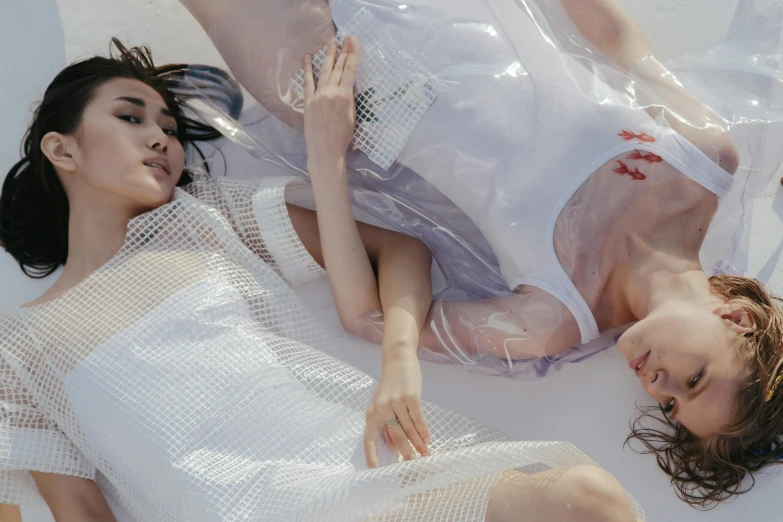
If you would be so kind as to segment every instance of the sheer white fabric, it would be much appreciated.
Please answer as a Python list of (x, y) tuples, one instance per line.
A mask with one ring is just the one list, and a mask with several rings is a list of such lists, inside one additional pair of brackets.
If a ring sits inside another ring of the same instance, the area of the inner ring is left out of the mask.
[(433, 456), (405, 463), (381, 444), (381, 469), (365, 469), (362, 442), (365, 409), (376, 385), (370, 377), (320, 351), (328, 339), (288, 286), (323, 274), (296, 237), (286, 212), (283, 195), (288, 179), (267, 179), (262, 182), (202, 181), (177, 192), (172, 203), (131, 220), (124, 245), (110, 261), (66, 294), (46, 303), (10, 311), (0, 318), (0, 502), (15, 503), (39, 499), (27, 471), (32, 470), (94, 478), (115, 510), (139, 521), (321, 520), (482, 521), (490, 493), (503, 470), (518, 468), (528, 473), (590, 461), (567, 443), (510, 442), (499, 432), (430, 404), (424, 406), (432, 433)]

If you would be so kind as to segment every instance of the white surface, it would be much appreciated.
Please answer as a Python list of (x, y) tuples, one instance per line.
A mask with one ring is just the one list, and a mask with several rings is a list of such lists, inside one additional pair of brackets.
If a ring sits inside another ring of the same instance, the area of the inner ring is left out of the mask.
[[(778, 498), (783, 481), (773, 470), (774, 478), (760, 476), (754, 491), (732, 503), (703, 514), (678, 501), (651, 457), (638, 455), (622, 447), (640, 390), (622, 357), (613, 350), (538, 381), (530, 383), (466, 374), (462, 368), (424, 364), (425, 399), (473, 417), (506, 431), (515, 438), (537, 440), (569, 440), (614, 474), (641, 502), (651, 521), (722, 522), (741, 520), (777, 521), (781, 519)], [(109, 36), (118, 35), (128, 44), (149, 43), (159, 63), (190, 61), (221, 64), (216, 52), (198, 27), (176, 1), (60, 0), (61, 18), (55, 0), (27, 0), (15, 3), (7, 0), (0, 5), (0, 70), (4, 72), (0, 90), (0, 107), (5, 120), (0, 130), (0, 168), (4, 173), (18, 157), (19, 143), (28, 121), (30, 104), (41, 97), (45, 87), (66, 60), (107, 51)], [(636, 1), (632, 10), (655, 46), (669, 56), (690, 49), (705, 49), (720, 36), (736, 4), (736, 0), (668, 0)], [(379, 348), (352, 340), (340, 331), (327, 286), (322, 281), (300, 289), (300, 293), (340, 337), (335, 354), (378, 378), (380, 371)], [(762, 209), (768, 206), (767, 216), (783, 216), (780, 188), (771, 186), (768, 200), (758, 201), (757, 225), (753, 227), (754, 245), (767, 245), (754, 259), (772, 275), (777, 274), (783, 230), (782, 218), (766, 219)], [(23, 277), (13, 261), (4, 253), (0, 254), (0, 308), (15, 305), (39, 295), (52, 279), (33, 283)], [(52, 519), (44, 513), (24, 510), (24, 522), (45, 522)], [(230, 157), (231, 167), (252, 168), (252, 159)], [(667, 27), (666, 32), (656, 32), (655, 27)]]

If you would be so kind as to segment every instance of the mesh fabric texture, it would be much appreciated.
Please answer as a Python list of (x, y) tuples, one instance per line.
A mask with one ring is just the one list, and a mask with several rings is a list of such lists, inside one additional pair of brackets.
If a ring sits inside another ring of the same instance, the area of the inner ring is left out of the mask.
[(38, 499), (27, 470), (94, 478), (111, 505), (140, 521), (316, 520), (483, 521), (489, 495), (502, 471), (516, 468), (527, 473), (591, 462), (570, 444), (551, 442), (513, 442), (494, 429), (430, 404), (423, 406), (432, 432), (432, 456), (405, 463), (381, 443), (381, 469), (366, 469), (363, 451), (364, 411), (377, 384), (370, 377), (320, 351), (330, 341), (288, 285), (323, 275), (293, 231), (285, 206), (284, 187), (292, 180), (268, 178), (262, 182), (200, 181), (176, 192), (173, 202), (131, 220), (124, 245), (109, 262), (63, 295), (42, 304), (11, 310), (0, 319), (0, 502), (16, 503)]

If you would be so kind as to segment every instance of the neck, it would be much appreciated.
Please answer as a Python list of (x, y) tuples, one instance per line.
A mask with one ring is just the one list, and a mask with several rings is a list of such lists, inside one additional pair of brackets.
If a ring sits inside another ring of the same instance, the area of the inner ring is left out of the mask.
[(672, 301), (690, 301), (705, 304), (715, 299), (709, 288), (708, 278), (704, 273), (698, 258), (680, 253), (673, 253), (657, 250), (637, 236), (633, 236), (630, 241), (630, 250), (626, 272), (624, 276), (625, 283), (622, 287), (622, 296), (631, 315), (637, 320), (645, 318), (655, 309)]
[(123, 245), (129, 221), (134, 217), (134, 213), (126, 209), (113, 198), (103, 196), (86, 198), (77, 196), (73, 198), (69, 209), (68, 256), (63, 272), (63, 278), (69, 281), (77, 282), (84, 279), (110, 260)]

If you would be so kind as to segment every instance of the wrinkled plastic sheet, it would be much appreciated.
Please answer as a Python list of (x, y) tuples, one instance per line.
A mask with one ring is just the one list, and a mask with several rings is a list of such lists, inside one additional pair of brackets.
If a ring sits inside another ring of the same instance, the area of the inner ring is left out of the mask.
[[(689, 177), (723, 198), (701, 252), (705, 271), (741, 273), (747, 268), (746, 219), (754, 195), (769, 183), (783, 158), (770, 139), (779, 135), (783, 118), (783, 3), (742, 0), (726, 36), (707, 53), (674, 57), (662, 64), (653, 54), (623, 67), (609, 58), (584, 36), (559, 0), (467, 0), (462, 2), (375, 0), (308, 0), (291, 4), (230, 0), (199, 7), (200, 1), (184, 1), (206, 29), (236, 77), (262, 106), (261, 117), (240, 123), (235, 110), (216, 94), (215, 80), (194, 69), (186, 87), (200, 94), (189, 101), (190, 108), (260, 160), (273, 163), (306, 178), (301, 61), (305, 54), (313, 55), (317, 73), (328, 40), (358, 36), (362, 52), (356, 86), (357, 126), (349, 161), (349, 181), (353, 203), (389, 226), (421, 239), (430, 247), (443, 283), (437, 290), (420, 354), (423, 358), (461, 363), (475, 370), (523, 379), (540, 377), (569, 362), (578, 362), (612, 345), (622, 328), (601, 332), (577, 309), (606, 279), (574, 274), (578, 267), (599, 267), (602, 248), (594, 248), (611, 219), (643, 192), (618, 192), (612, 176), (655, 184), (643, 171), (664, 163), (674, 167), (675, 175)], [(725, 136), (737, 149), (740, 163), (732, 182), (725, 183), (719, 167)], [(625, 202), (607, 206), (605, 214), (566, 211), (573, 206), (595, 209), (601, 200)], [(577, 331), (573, 347), (562, 349), (564, 340)], [(601, 156), (612, 172), (600, 178)], [(572, 168), (576, 184), (562, 174)]]

